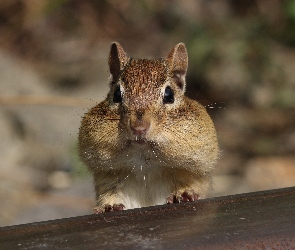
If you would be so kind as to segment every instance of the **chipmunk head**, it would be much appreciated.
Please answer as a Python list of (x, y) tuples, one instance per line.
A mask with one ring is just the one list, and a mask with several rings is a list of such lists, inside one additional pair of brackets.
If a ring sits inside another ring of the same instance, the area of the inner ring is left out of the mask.
[(118, 114), (120, 114), (121, 124), (122, 129), (127, 129), (129, 134), (130, 139), (139, 142), (143, 142), (148, 136), (157, 122), (162, 119), (167, 112), (178, 108), (182, 101), (186, 85), (185, 78), (188, 62), (187, 52), (184, 44), (180, 43), (175, 46), (166, 58), (153, 60), (143, 59), (135, 59), (128, 56), (123, 49), (120, 44), (115, 42), (111, 45), (111, 49), (109, 57), (109, 65), (111, 76), (110, 84), (111, 89), (108, 96), (109, 102), (113, 108), (118, 109)]

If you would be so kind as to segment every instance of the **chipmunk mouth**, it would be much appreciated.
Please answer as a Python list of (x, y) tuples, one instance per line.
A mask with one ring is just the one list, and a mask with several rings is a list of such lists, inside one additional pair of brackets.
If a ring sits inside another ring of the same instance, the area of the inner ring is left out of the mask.
[(139, 145), (144, 145), (149, 143), (149, 140), (143, 135), (134, 135), (130, 136), (127, 140), (127, 144), (133, 144), (134, 146)]
[(127, 140), (127, 145), (135, 147), (149, 147), (154, 148), (156, 144), (155, 142), (143, 136), (133, 136)]
[(141, 136), (135, 136), (133, 140), (132, 141), (136, 143), (141, 145), (147, 143), (147, 141), (145, 137)]

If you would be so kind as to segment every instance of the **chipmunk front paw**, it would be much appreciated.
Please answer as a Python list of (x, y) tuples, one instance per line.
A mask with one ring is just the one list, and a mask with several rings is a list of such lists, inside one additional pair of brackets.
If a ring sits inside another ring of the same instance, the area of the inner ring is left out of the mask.
[(114, 205), (107, 204), (101, 207), (95, 207), (93, 208), (94, 214), (98, 214), (106, 212), (119, 211), (126, 209), (124, 205), (120, 203), (121, 204), (112, 204)]
[(199, 194), (195, 193), (194, 190), (185, 190), (185, 191), (181, 193), (181, 192), (172, 193), (166, 200), (166, 203), (169, 204), (175, 203), (188, 202), (194, 201), (199, 199)]

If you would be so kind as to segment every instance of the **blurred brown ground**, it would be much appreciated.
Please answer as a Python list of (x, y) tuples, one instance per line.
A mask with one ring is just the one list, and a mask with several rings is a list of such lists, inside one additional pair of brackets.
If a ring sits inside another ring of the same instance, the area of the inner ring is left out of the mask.
[(91, 177), (79, 162), (76, 151), (77, 134), (81, 117), (87, 109), (104, 98), (108, 89), (108, 72), (107, 61), (110, 43), (115, 40), (120, 42), (129, 54), (136, 57), (154, 57), (165, 56), (177, 42), (185, 42), (189, 55), (189, 65), (187, 94), (206, 106), (215, 123), (218, 133), (221, 155), (214, 177), (214, 190), (211, 196), (216, 196), (291, 186), (295, 183), (295, 0), (252, 0), (172, 1), (166, 0), (162, 1), (64, 0), (2, 0), (0, 4), (0, 198), (0, 226), (88, 214), (95, 203)]

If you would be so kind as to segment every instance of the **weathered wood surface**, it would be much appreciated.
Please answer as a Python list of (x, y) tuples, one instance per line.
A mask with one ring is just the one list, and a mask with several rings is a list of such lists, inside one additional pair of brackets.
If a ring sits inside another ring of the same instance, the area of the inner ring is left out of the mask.
[(114, 212), (98, 215), (93, 215), (8, 227), (0, 228), (0, 249), (295, 249), (295, 187), (276, 190), (215, 198), (189, 203), (166, 205), (118, 212)]

